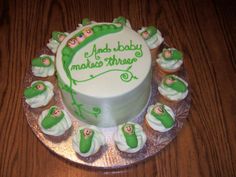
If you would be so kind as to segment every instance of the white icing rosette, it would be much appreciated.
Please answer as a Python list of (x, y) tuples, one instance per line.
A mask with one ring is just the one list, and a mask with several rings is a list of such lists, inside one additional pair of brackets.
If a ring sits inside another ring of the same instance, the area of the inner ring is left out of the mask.
[[(85, 126), (79, 127), (72, 139), (72, 146), (75, 151), (80, 155), (83, 157), (87, 157), (92, 155), (96, 153), (97, 153), (101, 146), (105, 145), (106, 144), (105, 137), (101, 131), (96, 126), (90, 125)], [(80, 148), (81, 136), (81, 130), (87, 131), (88, 133), (88, 129), (91, 133), (91, 129), (94, 133), (91, 141), (91, 145), (88, 151), (84, 153), (80, 151), (82, 150)]]
[[(114, 139), (117, 146), (119, 150), (124, 151), (122, 152), (133, 153), (138, 152), (139, 150), (143, 148), (146, 142), (147, 138), (145, 133), (144, 132), (142, 127), (138, 124), (130, 122), (128, 122), (124, 124), (118, 126), (118, 130), (117, 131), (114, 135)], [(125, 124), (129, 124), (134, 125), (134, 129), (137, 139), (138, 142), (137, 147), (133, 148), (132, 148), (127, 144), (125, 136), (122, 130), (122, 129)]]
[(30, 105), (31, 108), (37, 108), (42, 106), (46, 106), (52, 98), (54, 95), (53, 88), (54, 88), (52, 84), (50, 82), (46, 81), (35, 81), (31, 83), (31, 87), (34, 83), (39, 82), (43, 82), (46, 86), (46, 90), (42, 93), (41, 94), (31, 98), (29, 98), (25, 100), (28, 105)]
[[(58, 48), (60, 44), (58, 41), (52, 38), (48, 40), (50, 41), (47, 43), (47, 47), (54, 53), (56, 53)], [(64, 32), (64, 34), (68, 35), (70, 33)]]
[(55, 57), (51, 55), (40, 55), (40, 57), (49, 57), (52, 61), (52, 63), (47, 67), (32, 66), (32, 72), (34, 76), (41, 77), (46, 77), (54, 75), (55, 71), (55, 67), (53, 62), (54, 62)]
[[(172, 101), (179, 101), (185, 99), (188, 94), (188, 88), (186, 90), (185, 92), (179, 92), (171, 88), (164, 85), (163, 81), (163, 79), (161, 83), (159, 87), (158, 85), (158, 89), (160, 93), (160, 94)], [(188, 87), (188, 85), (188, 83), (179, 77), (175, 75), (171, 75), (174, 77), (178, 79), (184, 83), (186, 87)]]
[[(158, 56), (158, 58), (156, 60), (157, 64), (158, 63), (161, 68), (169, 70), (175, 70), (180, 67), (183, 63), (183, 59), (177, 60), (167, 60), (164, 58), (162, 53), (161, 52)], [(177, 50), (174, 48), (170, 48), (167, 50)]]
[[(156, 48), (161, 45), (161, 44), (164, 40), (164, 39), (161, 34), (161, 33), (157, 28), (157, 33), (155, 34), (150, 38), (146, 40), (145, 40), (149, 48), (152, 49)], [(138, 31), (139, 35), (140, 34), (146, 30), (147, 28), (148, 27), (143, 27), (139, 30)]]
[(174, 124), (170, 128), (166, 128), (161, 121), (154, 117), (151, 113), (154, 108), (158, 106), (164, 106), (164, 108), (169, 114), (172, 118), (172, 120), (175, 120), (175, 115), (171, 108), (166, 105), (164, 105), (160, 103), (156, 103), (155, 105), (150, 105), (148, 108), (147, 113), (145, 117), (146, 120), (148, 124), (153, 130), (161, 132), (166, 132), (173, 128)]
[[(55, 136), (59, 136), (64, 134), (72, 125), (72, 124), (71, 120), (69, 116), (66, 112), (67, 111), (61, 110), (64, 114), (63, 118), (58, 123), (52, 127), (47, 129), (42, 126), (42, 122), (46, 116), (47, 116), (49, 111), (49, 110), (53, 108), (51, 106), (51, 108), (43, 111), (40, 116), (38, 120), (38, 123), (40, 128), (43, 133), (48, 135)], [(57, 106), (52, 106), (55, 107)]]

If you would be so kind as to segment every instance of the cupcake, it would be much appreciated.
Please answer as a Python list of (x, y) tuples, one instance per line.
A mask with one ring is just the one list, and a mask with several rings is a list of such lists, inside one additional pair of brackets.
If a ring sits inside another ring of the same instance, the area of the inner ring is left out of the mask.
[(149, 27), (143, 27), (139, 30), (138, 31), (139, 35), (140, 34), (147, 44), (151, 52), (152, 59), (155, 60), (156, 60), (157, 55), (159, 46), (161, 45), (164, 40), (160, 32), (156, 27), (152, 26), (147, 26)]
[(146, 142), (146, 136), (141, 126), (138, 124), (130, 122), (128, 122), (124, 124), (118, 126), (118, 130), (117, 131), (114, 135), (114, 139), (117, 146), (119, 150), (124, 151), (122, 152), (133, 153), (138, 152), (139, 150), (143, 148)]
[(150, 105), (148, 108), (147, 113), (145, 117), (147, 123), (153, 130), (161, 132), (165, 132), (173, 128), (175, 121), (175, 116), (171, 108), (167, 106), (160, 103), (156, 103), (155, 105)]
[(182, 79), (179, 77), (175, 75), (166, 75), (162, 80), (160, 86), (158, 86), (158, 89), (161, 95), (165, 98), (171, 101), (179, 101), (184, 99), (188, 94), (188, 86), (187, 82)]
[(77, 29), (79, 29), (85, 26), (96, 23), (95, 21), (91, 21), (89, 18), (86, 18), (82, 19), (82, 20), (81, 24), (78, 24)]
[(117, 23), (123, 25), (123, 26), (127, 26), (127, 27), (131, 28), (131, 26), (129, 20), (122, 16), (120, 16), (118, 17), (113, 19), (113, 23)]
[(54, 74), (55, 70), (54, 63), (53, 64), (54, 60), (54, 56), (50, 55), (41, 55), (40, 57), (36, 58), (35, 57), (32, 61), (32, 71), (34, 76), (41, 77), (45, 77), (52, 76)]
[(24, 97), (27, 99), (25, 100), (28, 105), (30, 105), (31, 108), (37, 108), (42, 106), (46, 106), (47, 105), (54, 95), (53, 89), (53, 85), (50, 82), (46, 81), (36, 81), (32, 82), (31, 86), (26, 88), (24, 91)]
[(72, 125), (72, 123), (67, 113), (63, 110), (56, 106), (52, 106), (50, 109), (43, 111), (39, 118), (38, 123), (40, 128), (43, 133), (48, 135), (55, 136), (59, 136), (64, 134)]
[(83, 157), (87, 157), (97, 153), (101, 146), (105, 145), (106, 144), (104, 135), (103, 134), (98, 128), (92, 125), (88, 126), (84, 126), (79, 128), (74, 136), (72, 140), (72, 144), (73, 148), (77, 153)]
[(162, 53), (159, 54), (157, 59), (156, 61), (159, 67), (163, 72), (168, 73), (173, 73), (178, 71), (183, 63), (183, 54), (181, 52), (174, 48), (167, 48), (169, 49), (164, 49), (163, 48)]
[(56, 53), (57, 49), (61, 42), (65, 39), (68, 34), (69, 33), (58, 32), (54, 31), (53, 33), (52, 31), (52, 38), (50, 39), (48, 44), (47, 45), (48, 48), (54, 53)]

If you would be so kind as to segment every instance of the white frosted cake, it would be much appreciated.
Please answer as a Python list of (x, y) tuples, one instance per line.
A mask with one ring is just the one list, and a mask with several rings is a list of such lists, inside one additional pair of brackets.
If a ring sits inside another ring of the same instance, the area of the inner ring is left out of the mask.
[(96, 23), (82, 27), (68, 35), (58, 48), (56, 56), (56, 67), (59, 86), (63, 97), (63, 101), (68, 110), (81, 121), (98, 126), (103, 127), (115, 126), (133, 119), (141, 112), (147, 103), (150, 95), (151, 87), (151, 57), (150, 50), (141, 36), (131, 29), (118, 23)]

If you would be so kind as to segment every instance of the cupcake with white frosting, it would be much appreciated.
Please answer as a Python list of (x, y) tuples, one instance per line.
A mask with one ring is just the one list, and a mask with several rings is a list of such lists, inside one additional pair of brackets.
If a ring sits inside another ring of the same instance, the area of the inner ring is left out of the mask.
[(27, 87), (24, 91), (24, 97), (27, 99), (25, 100), (28, 105), (30, 105), (31, 108), (37, 108), (42, 106), (46, 106), (52, 98), (54, 95), (53, 89), (53, 85), (50, 82), (46, 81), (36, 81), (32, 82), (30, 87)]
[(54, 31), (53, 33), (52, 31), (52, 37), (49, 41), (49, 44), (48, 42), (47, 46), (53, 53), (57, 53), (56, 52), (60, 44), (66, 37), (69, 33), (63, 32), (65, 33), (61, 32)]
[(150, 105), (148, 108), (147, 113), (145, 117), (147, 123), (153, 130), (161, 132), (165, 132), (168, 131), (173, 128), (175, 121), (175, 116), (171, 108), (167, 106), (160, 103), (156, 103), (155, 105)]
[(159, 46), (161, 45), (164, 40), (164, 39), (161, 34), (161, 33), (156, 27), (152, 26), (147, 26), (149, 27), (143, 27), (139, 30), (138, 31), (139, 35), (140, 34), (147, 44), (151, 52), (152, 59), (155, 60), (156, 60)]
[(32, 61), (32, 72), (34, 76), (41, 77), (46, 77), (54, 75), (55, 70), (54, 63), (53, 64), (54, 60), (55, 57), (51, 55), (40, 55), (40, 57), (36, 58), (35, 57)]
[(72, 140), (72, 144), (73, 148), (77, 153), (83, 157), (87, 157), (92, 155), (98, 152), (101, 147), (102, 146), (106, 144), (104, 135), (103, 134), (97, 127), (92, 125), (88, 125), (88, 126), (79, 127), (77, 131)]
[(139, 151), (139, 150), (143, 148), (146, 142), (147, 138), (141, 126), (138, 124), (130, 122), (128, 122), (118, 126), (118, 130), (117, 131), (114, 135), (114, 139), (117, 147), (118, 147), (118, 149), (124, 152), (130, 153), (134, 153)]
[(132, 29), (131, 26), (130, 22), (129, 21), (129, 20), (122, 16), (120, 16), (118, 17), (113, 19), (113, 23), (117, 23), (122, 25), (125, 26), (126, 26)]
[(161, 95), (165, 98), (171, 101), (179, 101), (185, 99), (188, 94), (188, 83), (179, 77), (175, 75), (166, 75), (162, 80), (160, 86), (159, 84), (158, 89)]
[(64, 134), (72, 125), (72, 123), (69, 116), (68, 115), (65, 111), (56, 106), (52, 106), (50, 109), (46, 110), (43, 111), (39, 118), (38, 123), (40, 128), (43, 133), (48, 135), (55, 136), (59, 136)]
[(165, 48), (161, 51), (163, 52), (159, 54), (157, 59), (156, 61), (159, 67), (163, 72), (168, 73), (173, 73), (178, 71), (183, 63), (183, 56), (182, 52), (181, 52), (174, 48), (169, 48), (167, 49)]

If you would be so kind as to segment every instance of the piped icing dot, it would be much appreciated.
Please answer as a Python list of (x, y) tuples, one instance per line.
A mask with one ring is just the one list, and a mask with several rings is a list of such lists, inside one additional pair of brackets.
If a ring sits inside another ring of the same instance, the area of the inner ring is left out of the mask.
[(118, 130), (114, 135), (114, 139), (117, 146), (119, 150), (130, 153), (134, 153), (142, 149), (146, 142), (146, 136), (144, 132), (143, 131), (142, 127), (138, 124), (130, 122), (128, 122), (124, 124), (118, 126)]
[(64, 134), (72, 125), (70, 118), (66, 112), (60, 108), (56, 106), (53, 106), (48, 109), (42, 112), (42, 113), (39, 118), (38, 123), (40, 128), (43, 133), (48, 135), (55, 136), (59, 136)]
[(167, 106), (160, 103), (156, 103), (155, 105), (150, 105), (148, 109), (145, 118), (149, 126), (153, 129), (160, 132), (165, 132), (171, 129), (174, 125), (175, 121), (175, 117), (173, 112), (171, 108)]
[(187, 82), (182, 79), (179, 77), (175, 75), (166, 75), (162, 80), (160, 85), (159, 85), (158, 89), (161, 95), (162, 95), (170, 100), (174, 101), (178, 101), (183, 99), (187, 96), (188, 92), (188, 86)]
[(35, 108), (47, 105), (49, 101), (50, 101), (54, 94), (53, 91), (53, 86), (50, 82), (46, 81), (35, 81), (30, 85), (32, 86), (27, 87), (24, 91), (24, 95), (26, 99), (26, 103), (30, 105), (33, 108)]
[(98, 152), (98, 151), (101, 147), (101, 146), (105, 145), (105, 138), (102, 132), (97, 127), (90, 125), (86, 125), (88, 126), (79, 127), (72, 139), (72, 145), (74, 150), (80, 155), (84, 157), (87, 157), (92, 155)]

